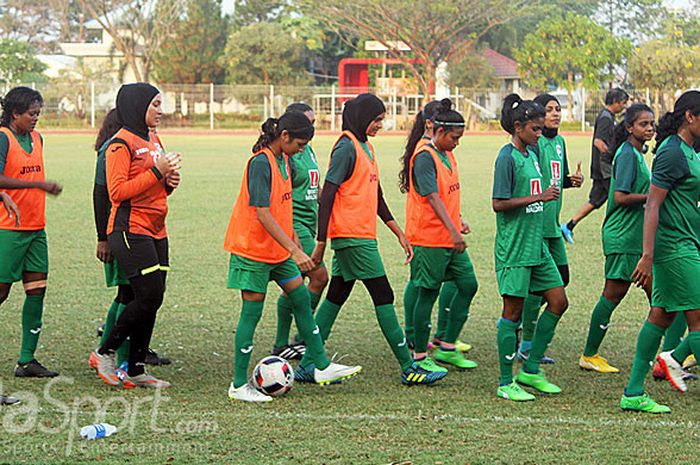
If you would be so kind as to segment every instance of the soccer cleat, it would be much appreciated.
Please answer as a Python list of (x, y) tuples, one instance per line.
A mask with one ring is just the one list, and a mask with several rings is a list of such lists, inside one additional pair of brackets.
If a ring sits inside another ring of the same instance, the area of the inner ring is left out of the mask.
[(659, 404), (645, 394), (637, 396), (630, 396), (622, 395), (620, 402), (620, 408), (624, 411), (631, 411), (644, 412), (656, 414), (670, 413), (671, 409), (665, 405)]
[(472, 346), (471, 345), (460, 340), (455, 341), (455, 348), (460, 352), (465, 353), (469, 352), (472, 348)]
[(122, 386), (126, 389), (130, 389), (138, 387), (159, 388), (168, 388), (172, 386), (169, 382), (155, 378), (154, 376), (147, 373), (143, 373), (135, 376), (129, 376), (128, 372), (122, 381)]
[(666, 379), (666, 374), (664, 370), (658, 361), (655, 361), (653, 366), (652, 373), (653, 379), (657, 381), (661, 381)]
[(420, 360), (414, 360), (414, 363), (423, 369), (427, 371), (438, 372), (443, 372), (447, 373), (448, 371), (447, 369), (436, 364), (434, 360), (427, 356)]
[(15, 369), (14, 373), (15, 377), (20, 377), (51, 378), (56, 377), (60, 374), (58, 372), (48, 369), (35, 359), (34, 359), (29, 362), (24, 364), (18, 363)]
[(440, 362), (449, 364), (461, 369), (472, 369), (477, 367), (478, 365), (476, 362), (466, 359), (462, 353), (462, 352), (455, 350), (450, 351), (446, 351), (441, 349), (437, 349), (434, 354), (435, 359)]
[[(529, 350), (528, 352), (520, 350), (518, 350), (518, 352), (517, 357), (519, 362), (525, 362), (528, 358), (529, 354)], [(540, 359), (540, 364), (554, 364), (556, 363), (554, 359), (545, 355)]]
[(601, 373), (619, 373), (619, 369), (609, 364), (607, 360), (599, 354), (594, 355), (589, 357), (589, 356), (582, 355), (579, 360), (579, 367), (584, 370), (595, 371)]
[(440, 369), (440, 371), (427, 370), (421, 366), (418, 362), (414, 362), (409, 368), (402, 373), (402, 383), (406, 385), (424, 384), (429, 385), (434, 383), (445, 377), (447, 374), (447, 370), (434, 364), (434, 366)]
[(262, 393), (256, 390), (250, 383), (246, 383), (246, 384), (238, 388), (233, 387), (235, 386), (231, 382), (228, 392), (228, 397), (231, 399), (243, 401), (248, 402), (268, 402), (273, 400), (273, 398)]
[(145, 364), (153, 366), (159, 366), (170, 365), (171, 361), (169, 358), (161, 356), (155, 351), (153, 349), (149, 348), (147, 351), (145, 359)]
[(563, 224), (562, 223), (561, 228), (562, 235), (566, 241), (570, 244), (574, 244), (573, 233), (568, 227), (567, 224)]
[(693, 367), (698, 365), (697, 361), (694, 355), (691, 355), (687, 357), (683, 363), (682, 367), (685, 371)]
[(282, 347), (273, 347), (272, 351), (272, 355), (281, 357), (287, 360), (301, 360), (304, 354), (306, 349), (304, 344), (288, 344)]
[(515, 380), (519, 383), (532, 387), (543, 393), (552, 394), (561, 393), (561, 388), (547, 380), (544, 375), (542, 369), (536, 374), (528, 373), (521, 369), (518, 373)]
[(516, 382), (512, 382), (510, 385), (499, 386), (497, 393), (498, 397), (505, 399), (510, 400), (517, 402), (531, 401), (535, 400), (535, 396), (526, 391), (519, 386)]
[(680, 364), (671, 356), (672, 351), (668, 351), (666, 352), (661, 352), (657, 357), (657, 361), (665, 374), (665, 377), (675, 389), (681, 392), (687, 392), (688, 388), (683, 377), (683, 371)]
[(88, 362), (89, 367), (95, 369), (99, 377), (107, 384), (114, 386), (118, 386), (120, 382), (116, 375), (115, 362), (115, 358), (113, 353), (104, 355), (100, 354), (96, 351), (93, 351), (90, 355)]
[(116, 369), (115, 373), (117, 377), (120, 381), (124, 381), (124, 380), (128, 375), (128, 362), (126, 361), (121, 363), (119, 367)]
[(20, 403), (20, 400), (14, 397), (2, 395), (0, 395), (0, 406), (7, 405), (11, 405), (15, 404)]
[(314, 368), (314, 381), (318, 384), (323, 386), (325, 385), (334, 384), (345, 379), (347, 379), (356, 375), (362, 370), (362, 366), (348, 366), (332, 362), (326, 369), (322, 370)]

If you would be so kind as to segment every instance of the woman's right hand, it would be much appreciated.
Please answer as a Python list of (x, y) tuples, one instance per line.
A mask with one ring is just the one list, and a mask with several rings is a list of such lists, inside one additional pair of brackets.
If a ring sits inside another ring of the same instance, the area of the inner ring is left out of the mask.
[(313, 261), (316, 266), (320, 265), (322, 263), (325, 251), (326, 242), (317, 242), (317, 243), (312, 253), (311, 257)]
[(302, 249), (297, 247), (295, 251), (292, 254), (292, 258), (302, 272), (307, 272), (312, 270), (317, 266), (313, 261)]
[(652, 264), (653, 260), (648, 255), (642, 255), (631, 277), (634, 283), (639, 287), (643, 288), (652, 283)]
[(163, 177), (167, 176), (171, 173), (180, 170), (180, 165), (181, 157), (179, 153), (175, 152), (170, 152), (158, 158), (155, 166)]
[(9, 194), (0, 191), (0, 201), (4, 206), (7, 212), (8, 218), (12, 219), (14, 217), (16, 227), (20, 227), (20, 211), (18, 207), (13, 200)]
[(59, 195), (62, 191), (62, 186), (58, 183), (54, 181), (44, 181), (41, 187), (42, 190), (51, 195), (55, 196)]
[(460, 253), (464, 252), (467, 247), (466, 243), (463, 236), (460, 233), (454, 234), (455, 233), (451, 234), (453, 243), (453, 250), (458, 253)]
[(541, 194), (540, 195), (540, 201), (545, 202), (553, 201), (558, 199), (560, 196), (560, 191), (558, 187), (554, 186), (550, 186)]
[(97, 244), (96, 256), (101, 262), (105, 263), (112, 262), (113, 258), (110, 247), (107, 241), (98, 241)]

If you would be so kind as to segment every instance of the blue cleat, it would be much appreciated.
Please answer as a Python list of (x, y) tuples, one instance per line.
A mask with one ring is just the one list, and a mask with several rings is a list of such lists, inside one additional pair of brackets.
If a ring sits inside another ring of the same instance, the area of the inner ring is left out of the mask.
[(561, 224), (561, 231), (564, 238), (569, 244), (574, 244), (573, 233), (568, 227), (567, 224)]

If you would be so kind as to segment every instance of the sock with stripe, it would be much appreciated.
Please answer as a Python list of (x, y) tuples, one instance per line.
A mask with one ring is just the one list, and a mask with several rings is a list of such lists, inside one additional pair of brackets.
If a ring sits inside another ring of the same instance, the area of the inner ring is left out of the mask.
[(233, 383), (235, 388), (239, 388), (248, 382), (248, 371), (251, 355), (253, 348), (253, 336), (257, 325), (261, 317), (264, 306), (264, 301), (255, 301), (243, 300), (241, 312), (235, 335), (234, 376)]
[(625, 396), (636, 396), (644, 394), (644, 381), (653, 363), (660, 345), (662, 337), (664, 333), (664, 329), (646, 320), (643, 325), (638, 335), (635, 355), (629, 380), (625, 390)]
[(600, 346), (605, 336), (609, 326), (611, 316), (617, 305), (613, 302), (607, 299), (605, 296), (601, 295), (597, 303), (592, 312), (587, 339), (583, 355), (589, 357), (597, 354)]

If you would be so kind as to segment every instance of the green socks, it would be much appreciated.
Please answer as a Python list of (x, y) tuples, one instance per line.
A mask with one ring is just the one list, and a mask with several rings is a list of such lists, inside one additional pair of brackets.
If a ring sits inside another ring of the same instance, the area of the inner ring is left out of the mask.
[(609, 325), (612, 314), (617, 305), (601, 295), (596, 305), (593, 310), (589, 327), (588, 336), (583, 355), (589, 357), (597, 354), (601, 343), (605, 336)]
[(399, 324), (393, 304), (386, 304), (375, 307), (376, 316), (383, 334), (390, 347), (400, 364), (402, 371), (407, 370), (414, 363), (409, 351), (406, 337)]
[(511, 384), (513, 381), (512, 368), (514, 360), (516, 357), (516, 332), (520, 323), (511, 321), (501, 317), (498, 322), (497, 342), (498, 348), (499, 365), (500, 375), (499, 384), (502, 386)]
[(678, 312), (670, 326), (666, 329), (662, 349), (663, 352), (672, 351), (680, 344), (684, 337), (687, 326), (685, 316), (682, 312)]
[(689, 342), (689, 345), (693, 354), (695, 355), (696, 360), (700, 358), (700, 331), (691, 331), (686, 338)]
[(457, 294), (457, 287), (454, 281), (448, 281), (444, 283), (440, 292), (438, 303), (438, 310), (437, 327), (435, 337), (440, 340), (444, 340), (448, 323), (450, 311), (454, 304), (454, 299)]
[(20, 365), (33, 361), (42, 327), (42, 321), (44, 294), (25, 295), (22, 316), (22, 332), (21, 349), (18, 361)]
[(644, 394), (644, 381), (649, 370), (652, 365), (664, 333), (664, 329), (646, 320), (643, 325), (638, 336), (636, 350), (629, 381), (625, 389), (625, 395), (629, 397), (638, 396)]
[(532, 344), (532, 348), (523, 368), (526, 373), (535, 374), (539, 372), (539, 367), (540, 361), (552, 339), (557, 325), (561, 316), (546, 310), (542, 312), (537, 322)]
[(264, 305), (264, 301), (253, 301), (243, 300), (240, 318), (236, 329), (235, 338), (235, 360), (233, 385), (237, 388), (246, 384), (248, 380), (248, 369), (253, 348), (253, 336), (257, 325), (261, 317)]
[[(100, 346), (104, 345), (106, 340), (119, 317), (126, 306), (125, 304), (120, 303), (115, 299), (109, 308), (102, 335)], [(117, 368), (124, 362), (128, 362), (129, 348), (129, 339), (128, 337), (116, 351), (117, 359)]]
[[(685, 360), (692, 352), (690, 344), (690, 337), (685, 337), (681, 342), (672, 352), (671, 355), (678, 363), (682, 365)], [(690, 332), (688, 336), (694, 333)]]
[(449, 343), (455, 343), (465, 324), (468, 318), (471, 303), (476, 293), (478, 286), (476, 279), (469, 279), (459, 281), (449, 282), (456, 290), (449, 308), (446, 308), (446, 328), (440, 340)]
[(323, 341), (327, 341), (333, 325), (341, 308), (342, 307), (330, 301), (326, 298), (321, 304), (316, 313), (315, 318), (317, 324), (320, 330), (320, 334)]
[(288, 297), (292, 304), (294, 317), (301, 336), (306, 345), (306, 351), (304, 357), (307, 361), (305, 367), (312, 363), (320, 370), (326, 369), (330, 363), (326, 355), (321, 332), (312, 314), (310, 298), (306, 286), (302, 285), (288, 293)]
[(427, 352), (427, 347), (430, 337), (432, 325), (431, 320), (432, 308), (438, 296), (438, 290), (418, 287), (418, 298), (413, 310), (414, 316), (413, 326), (415, 333), (414, 341), (416, 353), (422, 353)]
[(289, 342), (289, 337), (293, 314), (291, 301), (284, 293), (278, 298), (277, 305), (277, 326), (276, 337), (274, 347), (279, 348), (286, 346)]
[(404, 313), (404, 320), (405, 334), (407, 339), (411, 344), (415, 343), (414, 338), (415, 333), (414, 330), (414, 309), (418, 299), (418, 289), (409, 278), (404, 291), (403, 297)]
[(532, 341), (534, 336), (535, 330), (540, 312), (540, 309), (543, 303), (543, 297), (533, 294), (529, 294), (524, 300), (521, 318), (522, 324), (522, 341)]

